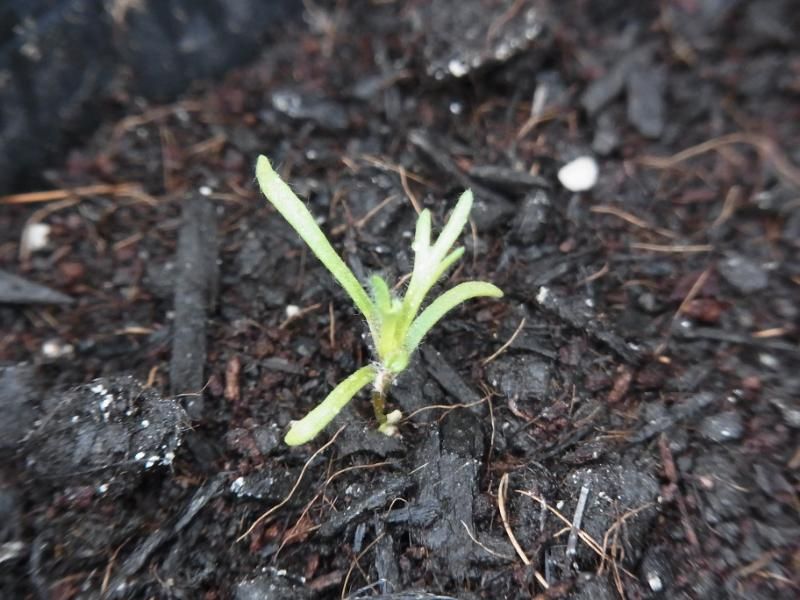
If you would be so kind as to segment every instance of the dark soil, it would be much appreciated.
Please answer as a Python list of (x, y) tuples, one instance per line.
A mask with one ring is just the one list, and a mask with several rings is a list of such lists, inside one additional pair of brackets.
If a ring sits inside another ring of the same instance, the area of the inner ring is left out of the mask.
[[(340, 2), (317, 8), (250, 67), (194, 90), (172, 106), (149, 106), (121, 92), (102, 130), (45, 175), (62, 199), (0, 205), (0, 270), (17, 275), (0, 307), (0, 595), (4, 598), (593, 598), (793, 598), (800, 594), (800, 442), (800, 41), (800, 14), (791, 1), (554, 3), (469, 1), (460, 3)], [(313, 407), (342, 378), (371, 359), (363, 324), (348, 299), (256, 190), (253, 173), (258, 153), (270, 155), (360, 277), (377, 270), (395, 279), (410, 271), (413, 200), (431, 209), (439, 225), (463, 188), (472, 187), (477, 200), (466, 256), (447, 284), (477, 277), (505, 290), (504, 299), (475, 301), (451, 314), (432, 332), (389, 398), (407, 416), (396, 439), (377, 434), (368, 400), (361, 396), (313, 443), (290, 450), (280, 441), (288, 423)], [(556, 178), (561, 166), (585, 154), (597, 158), (601, 175), (592, 190), (570, 193)], [(34, 222), (50, 226), (45, 247), (25, 247), (20, 240)]]

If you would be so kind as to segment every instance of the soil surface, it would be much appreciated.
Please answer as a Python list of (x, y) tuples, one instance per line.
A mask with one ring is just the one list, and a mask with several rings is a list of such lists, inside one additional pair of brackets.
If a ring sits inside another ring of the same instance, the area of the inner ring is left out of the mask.
[[(98, 134), (44, 175), (54, 193), (0, 199), (0, 595), (4, 598), (404, 598), (796, 598), (800, 592), (800, 347), (800, 41), (800, 14), (790, 0), (561, 3), (467, 0), (455, 11), (445, 2), (309, 2), (305, 23), (268, 48), (254, 65), (186, 94), (172, 106), (147, 105), (120, 90)], [(506, 292), (503, 299), (471, 301), (435, 327), (390, 393), (390, 405), (406, 415), (397, 438), (377, 434), (366, 393), (356, 398), (316, 441), (291, 450), (280, 441), (289, 421), (303, 415), (348, 374), (371, 360), (363, 323), (343, 292), (255, 188), (254, 165), (259, 152), (270, 156), (360, 278), (377, 271), (396, 281), (410, 270), (414, 206), (430, 207), (439, 226), (464, 187), (477, 196), (465, 257), (442, 287), (471, 278), (494, 282)]]

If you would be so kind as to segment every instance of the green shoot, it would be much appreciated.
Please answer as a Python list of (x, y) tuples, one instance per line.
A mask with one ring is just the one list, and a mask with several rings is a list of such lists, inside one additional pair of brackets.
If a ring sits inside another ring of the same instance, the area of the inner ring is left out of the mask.
[(475, 281), (462, 283), (444, 293), (419, 312), (431, 288), (464, 253), (463, 247), (451, 250), (467, 222), (473, 201), (472, 193), (468, 190), (461, 195), (450, 217), (435, 242), (431, 244), (431, 213), (425, 209), (418, 217), (412, 248), (415, 254), (413, 270), (405, 295), (401, 298), (394, 295), (386, 281), (376, 274), (369, 278), (369, 294), (336, 252), (304, 204), (279, 177), (266, 157), (260, 156), (257, 161), (256, 174), (261, 190), (348, 294), (367, 321), (376, 355), (376, 364), (363, 367), (344, 380), (315, 408), (299, 421), (293, 422), (284, 440), (290, 446), (306, 443), (320, 433), (353, 397), (369, 383), (373, 384), (373, 403), (381, 432), (392, 433), (400, 413), (383, 414), (383, 401), (390, 384), (408, 365), (411, 356), (431, 328), (450, 310), (469, 299), (479, 297), (502, 297), (502, 291), (490, 283)]
[(311, 411), (301, 420), (295, 422), (285, 437), (285, 444), (292, 446), (303, 444), (314, 438), (342, 409), (361, 389), (375, 379), (376, 369), (372, 364), (359, 369), (336, 386), (322, 402)]

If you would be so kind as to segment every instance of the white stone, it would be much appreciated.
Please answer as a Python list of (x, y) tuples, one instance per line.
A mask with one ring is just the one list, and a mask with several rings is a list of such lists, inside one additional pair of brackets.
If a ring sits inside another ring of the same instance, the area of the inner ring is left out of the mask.
[(582, 156), (568, 163), (559, 169), (557, 176), (561, 184), (567, 189), (573, 192), (581, 192), (589, 190), (593, 188), (597, 181), (599, 173), (599, 168), (595, 159), (590, 156)]
[(663, 588), (663, 584), (660, 577), (657, 575), (652, 573), (647, 576), (648, 585), (653, 592), (660, 592)]
[(536, 299), (537, 303), (541, 304), (545, 302), (549, 295), (549, 289), (545, 286), (541, 286), (537, 294)]
[(454, 77), (458, 78), (462, 77), (467, 74), (468, 70), (468, 66), (462, 61), (454, 58), (449, 61), (448, 66), (448, 70)]
[(20, 250), (23, 255), (28, 255), (39, 250), (46, 248), (49, 242), (49, 237), (51, 229), (49, 225), (42, 223), (29, 223), (23, 230), (20, 243)]
[(231, 483), (230, 488), (231, 492), (238, 495), (242, 488), (244, 487), (245, 481), (243, 477), (239, 477)]
[(43, 343), (41, 351), (44, 357), (51, 359), (62, 358), (62, 357), (69, 356), (73, 353), (74, 349), (72, 345), (63, 343), (57, 340), (48, 340)]

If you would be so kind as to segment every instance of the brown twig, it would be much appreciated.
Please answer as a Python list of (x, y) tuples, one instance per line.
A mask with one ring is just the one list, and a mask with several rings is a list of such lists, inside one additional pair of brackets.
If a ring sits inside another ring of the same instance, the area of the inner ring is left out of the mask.
[(227, 136), (224, 134), (218, 134), (194, 144), (186, 150), (186, 155), (190, 157), (209, 152), (219, 152), (227, 142)]
[(487, 392), (487, 404), (489, 412), (491, 429), (489, 449), (487, 460), (487, 464), (491, 464), (491, 459), (493, 455), (496, 432), (496, 426), (492, 401), (493, 392), (487, 390), (484, 385), (484, 391)]
[(700, 545), (699, 540), (690, 521), (687, 507), (679, 486), (679, 475), (666, 435), (662, 433), (659, 438), (659, 449), (665, 476), (670, 485), (668, 496), (670, 492), (677, 502), (686, 539), (696, 552), (700, 552)]
[[(549, 511), (567, 526), (559, 533), (564, 533), (573, 529), (572, 522), (554, 507), (550, 506), (543, 498), (525, 490), (514, 490), (520, 494), (526, 496), (540, 503), (540, 505)], [(594, 552), (601, 558), (605, 556), (603, 548), (598, 542), (582, 529), (577, 530), (578, 537)], [(626, 569), (622, 568), (622, 571), (627, 575), (635, 579), (635, 575)]]
[(118, 556), (123, 547), (132, 539), (129, 537), (120, 544), (114, 551), (106, 567), (101, 585), (101, 594), (105, 594), (107, 592), (111, 577), (112, 570)]
[(235, 541), (240, 542), (248, 536), (259, 525), (271, 515), (290, 501), (299, 486), (303, 476), (314, 459), (332, 445), (341, 432), (345, 429), (346, 425), (342, 425), (333, 435), (330, 440), (313, 453), (305, 463), (295, 483), (285, 498), (280, 502), (268, 510), (255, 520), (251, 526), (239, 537)]
[(511, 336), (498, 350), (488, 357), (482, 361), (481, 365), (485, 366), (497, 358), (501, 354), (511, 345), (522, 330), (527, 320), (523, 317), (520, 322), (518, 326)]
[[(390, 195), (353, 223), (353, 227), (360, 229), (365, 225), (384, 208), (398, 197), (394, 195)], [(332, 235), (340, 235), (351, 226), (348, 224), (344, 223), (332, 228)]]
[(468, 535), (476, 545), (480, 546), (484, 550), (488, 553), (496, 557), (506, 560), (511, 561), (513, 560), (513, 556), (510, 556), (499, 553), (489, 548), (484, 544), (478, 540), (470, 530), (468, 526), (465, 521), (461, 520), (461, 523), (464, 527)]
[(412, 206), (417, 214), (421, 214), (422, 210), (421, 205), (416, 196), (411, 189), (408, 180), (408, 176), (405, 168), (401, 166), (398, 169), (402, 187)]
[(462, 408), (469, 408), (484, 403), (493, 395), (491, 393), (478, 400), (469, 403), (447, 404), (428, 405), (417, 409), (404, 417), (403, 422), (410, 420), (414, 416), (424, 411), (436, 409), (444, 410), (446, 414), (455, 409)]
[[(354, 465), (339, 470), (327, 477), (316, 494), (306, 505), (293, 526), (286, 531), (281, 544), (275, 554), (276, 558), (287, 543), (300, 535), (299, 530), (300, 526), (318, 499), (323, 496), (328, 485), (341, 475), (351, 471), (363, 469), (370, 469), (393, 464), (389, 460), (365, 465)], [(319, 524), (307, 528), (304, 533), (308, 533), (320, 528)]]
[(755, 147), (761, 156), (772, 163), (777, 172), (796, 186), (800, 188), (800, 170), (789, 161), (774, 141), (764, 135), (737, 132), (708, 140), (700, 144), (688, 148), (669, 157), (643, 157), (637, 160), (642, 165), (658, 169), (669, 169), (687, 160), (711, 151), (718, 150), (732, 144), (746, 144)]
[(773, 327), (775, 328), (770, 328), (756, 331), (751, 334), (753, 338), (760, 339), (767, 339), (771, 338), (780, 337), (791, 332), (787, 327)]
[(666, 245), (643, 243), (632, 243), (631, 248), (655, 252), (670, 253), (703, 253), (713, 251), (713, 246), (706, 244)]
[(417, 214), (422, 213), (422, 208), (416, 196), (411, 189), (408, 180), (411, 179), (421, 184), (428, 186), (433, 185), (428, 180), (407, 171), (403, 166), (394, 164), (374, 156), (365, 154), (360, 158), (373, 166), (397, 173), (400, 178), (401, 185), (405, 193)]
[(341, 597), (343, 600), (346, 596), (347, 592), (346, 592), (348, 583), (353, 570), (356, 566), (361, 558), (381, 539), (384, 537), (385, 533), (382, 532), (371, 542), (352, 560), (349, 568), (342, 585)]
[(609, 265), (606, 261), (601, 269), (594, 273), (582, 279), (578, 283), (578, 285), (584, 285), (601, 278), (606, 275), (609, 271)]
[(515, 0), (515, 2), (501, 15), (491, 23), (487, 31), (485, 41), (485, 45), (488, 46), (495, 38), (498, 34), (501, 28), (504, 26), (516, 16), (525, 4), (527, 0)]
[(317, 303), (301, 309), (296, 313), (292, 315), (287, 317), (278, 327), (280, 329), (285, 329), (289, 324), (311, 312), (312, 312), (318, 309), (322, 306), (322, 303)]
[(707, 281), (711, 273), (711, 267), (707, 267), (697, 278), (670, 321), (670, 329), (663, 340), (656, 349), (655, 355), (661, 355), (666, 348), (669, 342), (671, 334), (672, 326), (692, 302), (700, 292)]
[[(508, 473), (504, 473), (498, 486), (497, 497), (498, 506), (502, 522), (507, 535), (511, 543), (518, 555), (525, 565), (530, 567), (532, 563), (525, 553), (514, 535), (509, 522), (506, 507), (506, 500), (509, 476)], [(536, 569), (532, 567), (534, 576), (537, 581), (544, 589), (548, 589), (549, 585), (541, 573)]]
[(138, 184), (128, 183), (119, 184), (99, 184), (68, 188), (8, 195), (0, 197), (0, 204), (19, 204), (40, 203), (99, 195), (128, 196), (132, 197), (143, 192)]
[(203, 108), (200, 102), (185, 101), (174, 105), (156, 107), (146, 111), (139, 115), (128, 116), (119, 121), (114, 128), (111, 137), (111, 141), (112, 145), (117, 143), (126, 132), (137, 127), (156, 121), (160, 120), (175, 114), (178, 109), (189, 112), (198, 111)]
[[(656, 504), (651, 502), (637, 508), (629, 510), (618, 518), (609, 528), (605, 533), (603, 539), (601, 564), (598, 570), (599, 575), (603, 572), (605, 563), (607, 559), (608, 554), (607, 550), (609, 546), (609, 537), (613, 534), (616, 541), (616, 536), (619, 529), (628, 519), (649, 508), (650, 508)], [(617, 555), (614, 552), (612, 556)]]
[(735, 213), (739, 206), (743, 192), (739, 186), (732, 186), (727, 193), (720, 213), (713, 222), (710, 227), (710, 229), (716, 229), (731, 217)]
[(678, 237), (675, 233), (669, 230), (653, 226), (643, 219), (631, 213), (610, 205), (597, 205), (590, 208), (590, 212), (601, 214), (605, 214), (617, 217), (641, 229), (654, 232), (664, 237), (671, 239), (677, 239)]

